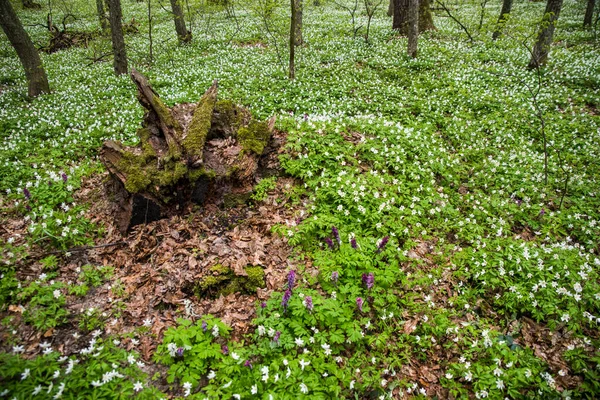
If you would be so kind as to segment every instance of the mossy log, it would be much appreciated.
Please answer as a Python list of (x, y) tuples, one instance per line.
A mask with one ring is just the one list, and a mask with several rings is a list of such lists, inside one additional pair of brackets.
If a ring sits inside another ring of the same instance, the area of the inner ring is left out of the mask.
[(190, 204), (202, 205), (208, 198), (220, 202), (225, 195), (242, 195), (250, 192), (256, 179), (259, 162), (272, 136), (275, 120), (263, 121), (254, 120), (248, 110), (227, 100), (218, 100), (218, 85), (216, 80), (196, 104), (180, 104), (170, 108), (166, 106), (144, 76), (133, 69), (131, 76), (138, 89), (137, 98), (146, 111), (141, 128), (136, 132), (140, 143), (132, 148), (113, 141), (105, 142), (100, 152), (100, 158), (110, 174), (112, 183), (111, 187), (117, 207), (116, 218), (121, 231), (125, 232), (134, 225), (158, 219), (187, 209)]

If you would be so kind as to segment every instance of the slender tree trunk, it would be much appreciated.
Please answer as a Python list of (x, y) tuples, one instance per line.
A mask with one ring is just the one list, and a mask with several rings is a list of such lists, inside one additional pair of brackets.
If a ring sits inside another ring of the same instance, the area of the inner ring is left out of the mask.
[(497, 25), (492, 37), (496, 41), (500, 36), (505, 23), (511, 11), (512, 7), (513, 0), (503, 0), (503, 3), (500, 15), (498, 19)]
[(387, 14), (389, 16), (393, 16), (394, 4), (394, 0), (389, 0), (389, 2)]
[(295, 0), (296, 4), (295, 5), (296, 16), (295, 27), (295, 45), (298, 46), (302, 44), (303, 43), (302, 32), (303, 5), (303, 0)]
[(393, 17), (392, 28), (399, 31), (400, 34), (405, 35), (408, 33), (408, 0), (394, 0), (393, 13)]
[[(404, 35), (408, 35), (408, 22), (409, 0), (391, 0), (394, 2), (393, 7), (393, 17), (392, 28), (399, 31), (400, 34)], [(430, 0), (419, 0), (419, 19), (418, 24), (419, 32), (423, 32), (427, 30), (434, 30), (435, 28), (430, 7)]]
[(28, 84), (28, 93), (30, 97), (35, 97), (42, 93), (46, 93), (50, 92), (47, 76), (38, 53), (26, 31), (25, 31), (12, 6), (9, 0), (0, 0), (0, 25), (14, 48), (23, 66)]
[(192, 37), (191, 32), (187, 30), (185, 23), (184, 15), (181, 7), (178, 0), (170, 0), (172, 12), (174, 17), (175, 29), (177, 34), (178, 40), (180, 44), (184, 44), (190, 42)]
[(417, 54), (417, 45), (419, 30), (419, 0), (409, 0), (408, 15), (408, 43), (407, 52), (410, 57), (416, 58)]
[(592, 24), (593, 17), (595, 5), (595, 0), (588, 0), (587, 5), (586, 12), (584, 18), (583, 26), (591, 26)]
[(128, 65), (122, 26), (122, 14), (120, 0), (109, 0), (109, 9), (112, 44), (114, 59), (114, 70), (116, 75), (126, 74), (128, 71)]
[(108, 21), (104, 7), (104, 3), (103, 0), (96, 0), (96, 4), (97, 12), (102, 32), (106, 32), (109, 28)]
[(531, 59), (528, 65), (528, 69), (534, 69), (546, 63), (549, 51), (552, 43), (554, 30), (561, 10), (563, 0), (548, 0), (543, 20), (539, 31), (537, 40), (533, 49)]
[(149, 64), (153, 64), (153, 48), (152, 27), (152, 19), (151, 4), (151, 0), (147, 0), (147, 6), (148, 24), (148, 28), (149, 50)]
[(289, 43), (290, 50), (289, 59), (289, 79), (292, 80), (295, 78), (295, 43), (296, 21), (296, 9), (295, 5), (297, 0), (290, 0), (291, 8), (290, 34)]

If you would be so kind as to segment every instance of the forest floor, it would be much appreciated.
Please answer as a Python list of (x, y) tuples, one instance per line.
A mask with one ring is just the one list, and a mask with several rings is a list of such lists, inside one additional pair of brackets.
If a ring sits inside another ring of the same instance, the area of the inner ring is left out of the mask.
[[(79, 16), (70, 26), (73, 31), (91, 33), (84, 45), (42, 55), (53, 92), (33, 100), (25, 99), (26, 86), (17, 57), (4, 37), (0, 42), (0, 393), (8, 398), (291, 398), (596, 398), (600, 395), (600, 116), (600, 59), (595, 31), (582, 29), (583, 4), (566, 0), (547, 67), (527, 71), (528, 49), (545, 4), (519, 2), (501, 40), (491, 41), (500, 2), (487, 3), (480, 28), (480, 4), (465, 3), (455, 12), (475, 38), (470, 44), (453, 21), (441, 12), (433, 14), (437, 29), (421, 35), (417, 60), (404, 57), (406, 40), (390, 29), (391, 20), (379, 9), (366, 44), (363, 27), (353, 39), (350, 14), (334, 4), (305, 7), (304, 45), (298, 48), (297, 80), (286, 79), (286, 7), (277, 8), (265, 27), (252, 6), (238, 8), (234, 20), (224, 10), (196, 7), (193, 43), (178, 46), (169, 14), (157, 7), (153, 22), (154, 60), (148, 58), (146, 3), (124, 3), (124, 19), (137, 28), (126, 35), (130, 64), (146, 75), (168, 105), (195, 102), (217, 77), (221, 96), (248, 107), (258, 119), (277, 115), (277, 132), (282, 143), (277, 177), (256, 182), (251, 200), (231, 206), (218, 199), (121, 234), (114, 220), (107, 173), (96, 157), (106, 139), (133, 145), (143, 114), (128, 76), (114, 77), (110, 60), (98, 56), (110, 51), (110, 40), (99, 33), (94, 9), (74, 1)], [(35, 42), (41, 47), (49, 38), (40, 23), (48, 10), (18, 12)], [(249, 268), (260, 269), (258, 286)]]

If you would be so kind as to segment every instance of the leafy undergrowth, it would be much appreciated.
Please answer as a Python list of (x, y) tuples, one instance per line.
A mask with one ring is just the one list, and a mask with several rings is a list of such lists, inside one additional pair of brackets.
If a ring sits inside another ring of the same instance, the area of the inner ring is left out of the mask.
[[(375, 17), (369, 44), (352, 36), (348, 13), (332, 4), (307, 6), (296, 81), (289, 82), (277, 54), (285, 49), (285, 7), (276, 8), (268, 34), (252, 7), (238, 10), (235, 22), (220, 9), (206, 10), (190, 46), (176, 46), (170, 15), (157, 7), (154, 23), (155, 55), (153, 66), (148, 65), (146, 37), (141, 33), (126, 36), (132, 65), (146, 73), (168, 104), (195, 100), (218, 77), (222, 96), (250, 106), (257, 117), (278, 116), (278, 129), (287, 133), (286, 151), (279, 159), (287, 176), (259, 182), (249, 203), (232, 209), (213, 207), (149, 224), (121, 238), (107, 213), (109, 200), (101, 188), (105, 174), (93, 157), (106, 138), (132, 142), (141, 117), (128, 77), (115, 78), (109, 62), (89, 63), (89, 58), (111, 47), (107, 38), (97, 35), (90, 45), (42, 56), (54, 91), (33, 101), (24, 100), (25, 82), (7, 39), (0, 40), (0, 166), (2, 259), (0, 289), (0, 395), (9, 398), (289, 398), (597, 398), (600, 391), (600, 253), (599, 144), (600, 65), (594, 33), (580, 29), (583, 4), (567, 1), (561, 14), (548, 66), (537, 72), (524, 69), (529, 55), (521, 40), (533, 34), (543, 3), (518, 3), (502, 39), (489, 41), (500, 3), (490, 3), (481, 29), (477, 29), (480, 4), (464, 4), (456, 11), (472, 32), (476, 42), (469, 44), (451, 19), (435, 15), (436, 30), (422, 35), (416, 61), (402, 57), (407, 39), (396, 37), (382, 8)], [(264, 268), (265, 285), (254, 294), (235, 293), (200, 299), (202, 282), (217, 282), (214, 272), (224, 266), (237, 274), (259, 265)], [(97, 22), (92, 6), (77, 3), (82, 17), (72, 24), (77, 31), (95, 31)], [(35, 41), (44, 41), (46, 33), (37, 26), (39, 12), (19, 12)], [(145, 33), (145, 3), (124, 4), (125, 20), (136, 19)], [(527, 85), (537, 90), (544, 132)]]

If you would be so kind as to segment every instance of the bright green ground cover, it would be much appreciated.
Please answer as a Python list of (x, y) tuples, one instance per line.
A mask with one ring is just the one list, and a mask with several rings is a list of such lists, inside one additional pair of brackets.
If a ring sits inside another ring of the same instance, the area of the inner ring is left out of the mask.
[[(545, 183), (543, 142), (530, 94), (522, 82), (537, 88), (537, 74), (524, 70), (529, 54), (519, 42), (531, 35), (545, 5), (538, 3), (518, 3), (507, 30), (511, 35), (493, 43), (488, 40), (500, 3), (489, 3), (483, 30), (476, 31), (478, 4), (465, 4), (456, 12), (475, 33), (476, 42), (470, 45), (450, 19), (436, 14), (436, 31), (422, 35), (418, 60), (404, 57), (405, 38), (396, 38), (382, 9), (374, 21), (369, 44), (351, 38), (348, 14), (332, 5), (305, 9), (305, 46), (300, 51), (296, 82), (289, 82), (276, 50), (285, 58), (285, 38), (275, 42), (249, 10), (237, 10), (241, 30), (222, 12), (197, 17), (192, 45), (177, 47), (169, 15), (156, 6), (153, 67), (147, 65), (147, 41), (143, 33), (126, 36), (131, 64), (145, 73), (168, 104), (196, 101), (213, 80), (218, 77), (222, 96), (250, 106), (258, 118), (278, 114), (279, 128), (289, 131), (287, 155), (282, 159), (286, 172), (303, 180), (308, 212), (298, 225), (276, 228), (321, 270), (317, 279), (296, 270), (295, 280), (258, 309), (257, 332), (223, 350), (214, 339), (229, 335), (229, 328), (210, 316), (167, 332), (155, 361), (169, 366), (170, 394), (220, 398), (300, 398), (356, 398), (433, 394), (407, 370), (439, 366), (441, 386), (453, 395), (495, 398), (596, 398), (600, 393), (600, 288), (598, 273), (600, 266), (600, 130), (600, 53), (592, 32), (580, 29), (583, 12), (582, 2), (566, 1), (548, 67), (541, 71), (540, 103), (548, 141), (548, 177)], [(26, 87), (18, 60), (4, 37), (0, 42), (0, 186), (5, 213), (23, 215), (29, 225), (28, 243), (63, 248), (93, 241), (98, 229), (81, 217), (84, 204), (72, 204), (80, 177), (101, 169), (94, 158), (103, 139), (133, 140), (141, 115), (129, 77), (114, 78), (110, 62), (90, 63), (88, 57), (109, 51), (109, 41), (99, 38), (87, 49), (76, 48), (43, 56), (53, 93), (29, 102), (23, 97)], [(54, 351), (31, 361), (20, 357), (27, 340), (10, 334), (11, 318), (2, 320), (6, 339), (0, 365), (0, 392), (10, 398), (53, 397), (60, 392), (65, 398), (160, 397), (134, 355), (119, 348), (118, 338), (98, 338), (82, 353), (66, 358)], [(9, 304), (23, 304), (25, 321), (43, 330), (67, 321), (63, 311), (66, 293), (85, 294), (87, 288), (67, 285), (55, 271), (56, 259), (47, 259), (48, 273), (32, 282), (18, 281), (14, 266), (30, 249), (9, 239), (2, 247), (0, 298), (3, 312)], [(560, 338), (551, 346), (526, 340), (520, 329), (528, 319)], [(92, 6), (79, 5), (75, 28), (95, 32), (97, 23)], [(135, 17), (144, 33), (145, 4), (124, 4), (125, 21)], [(91, 312), (73, 322), (84, 331), (97, 328), (97, 317)], [(110, 277), (110, 271), (86, 271), (87, 286)], [(40, 23), (40, 12), (19, 12), (25, 23)], [(41, 27), (27, 27), (34, 40), (42, 44), (46, 35)], [(273, 30), (285, 32), (285, 19), (275, 17)], [(550, 353), (560, 361), (548, 363), (541, 355)]]

